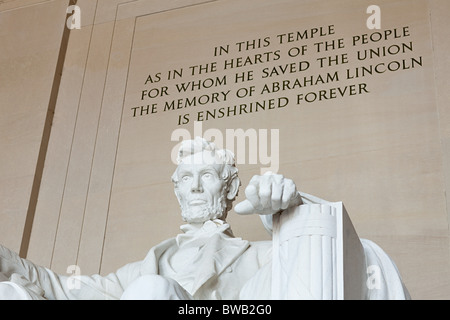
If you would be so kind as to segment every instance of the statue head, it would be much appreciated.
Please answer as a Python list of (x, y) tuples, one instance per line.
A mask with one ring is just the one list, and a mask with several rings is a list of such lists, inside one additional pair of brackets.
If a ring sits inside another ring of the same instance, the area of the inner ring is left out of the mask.
[(209, 220), (218, 219), (225, 220), (228, 212), (232, 208), (232, 204), (238, 193), (240, 182), (235, 164), (234, 154), (230, 151), (225, 149), (217, 149), (214, 143), (209, 142), (202, 138), (197, 137), (193, 140), (187, 140), (183, 141), (179, 150), (177, 160), (178, 166), (171, 178), (173, 182), (176, 195), (180, 204), (183, 220), (189, 223), (201, 223)]

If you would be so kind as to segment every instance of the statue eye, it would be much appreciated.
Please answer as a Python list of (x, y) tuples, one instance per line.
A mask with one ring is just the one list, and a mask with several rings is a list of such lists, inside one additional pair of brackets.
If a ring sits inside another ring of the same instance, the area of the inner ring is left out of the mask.
[(203, 179), (207, 180), (212, 178), (212, 174), (210, 173), (204, 173), (202, 176)]
[(185, 182), (189, 181), (191, 178), (190, 176), (186, 175), (182, 177), (182, 181)]

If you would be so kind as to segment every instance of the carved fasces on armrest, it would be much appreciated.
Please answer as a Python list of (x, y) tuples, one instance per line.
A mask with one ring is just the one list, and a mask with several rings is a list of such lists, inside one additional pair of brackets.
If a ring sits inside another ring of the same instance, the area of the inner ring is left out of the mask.
[[(274, 253), (272, 271), (272, 298), (277, 299), (360, 299), (364, 297), (364, 278), (365, 268), (363, 248), (342, 203), (338, 202), (326, 204), (307, 204), (295, 207), (273, 217), (273, 249)], [(355, 272), (361, 276), (355, 276)]]

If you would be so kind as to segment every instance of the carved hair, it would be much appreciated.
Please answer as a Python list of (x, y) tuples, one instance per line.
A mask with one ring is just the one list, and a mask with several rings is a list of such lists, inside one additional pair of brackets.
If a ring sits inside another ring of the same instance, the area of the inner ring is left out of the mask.
[(226, 164), (231, 166), (235, 166), (235, 158), (234, 153), (229, 150), (225, 149), (217, 149), (216, 145), (212, 142), (210, 142), (201, 137), (197, 137), (193, 140), (186, 140), (182, 141), (178, 154), (177, 159), (177, 163), (180, 164), (184, 158), (188, 157), (197, 153), (208, 151), (212, 153), (216, 157), (217, 163), (222, 164)]

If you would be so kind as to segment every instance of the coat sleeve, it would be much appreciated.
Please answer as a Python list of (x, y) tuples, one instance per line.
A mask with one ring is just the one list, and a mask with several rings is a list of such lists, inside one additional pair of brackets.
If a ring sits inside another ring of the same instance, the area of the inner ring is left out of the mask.
[(45, 292), (43, 294), (46, 299), (53, 300), (102, 300), (119, 299), (127, 285), (141, 275), (141, 270), (142, 262), (137, 262), (126, 265), (115, 272), (111, 273), (106, 276), (97, 275), (87, 276), (83, 275), (77, 276), (60, 275), (47, 268), (35, 265), (30, 261), (19, 257), (18, 254), (4, 247), (0, 246), (0, 272), (4, 278), (10, 278), (14, 275), (18, 275), (23, 279), (40, 288)]

